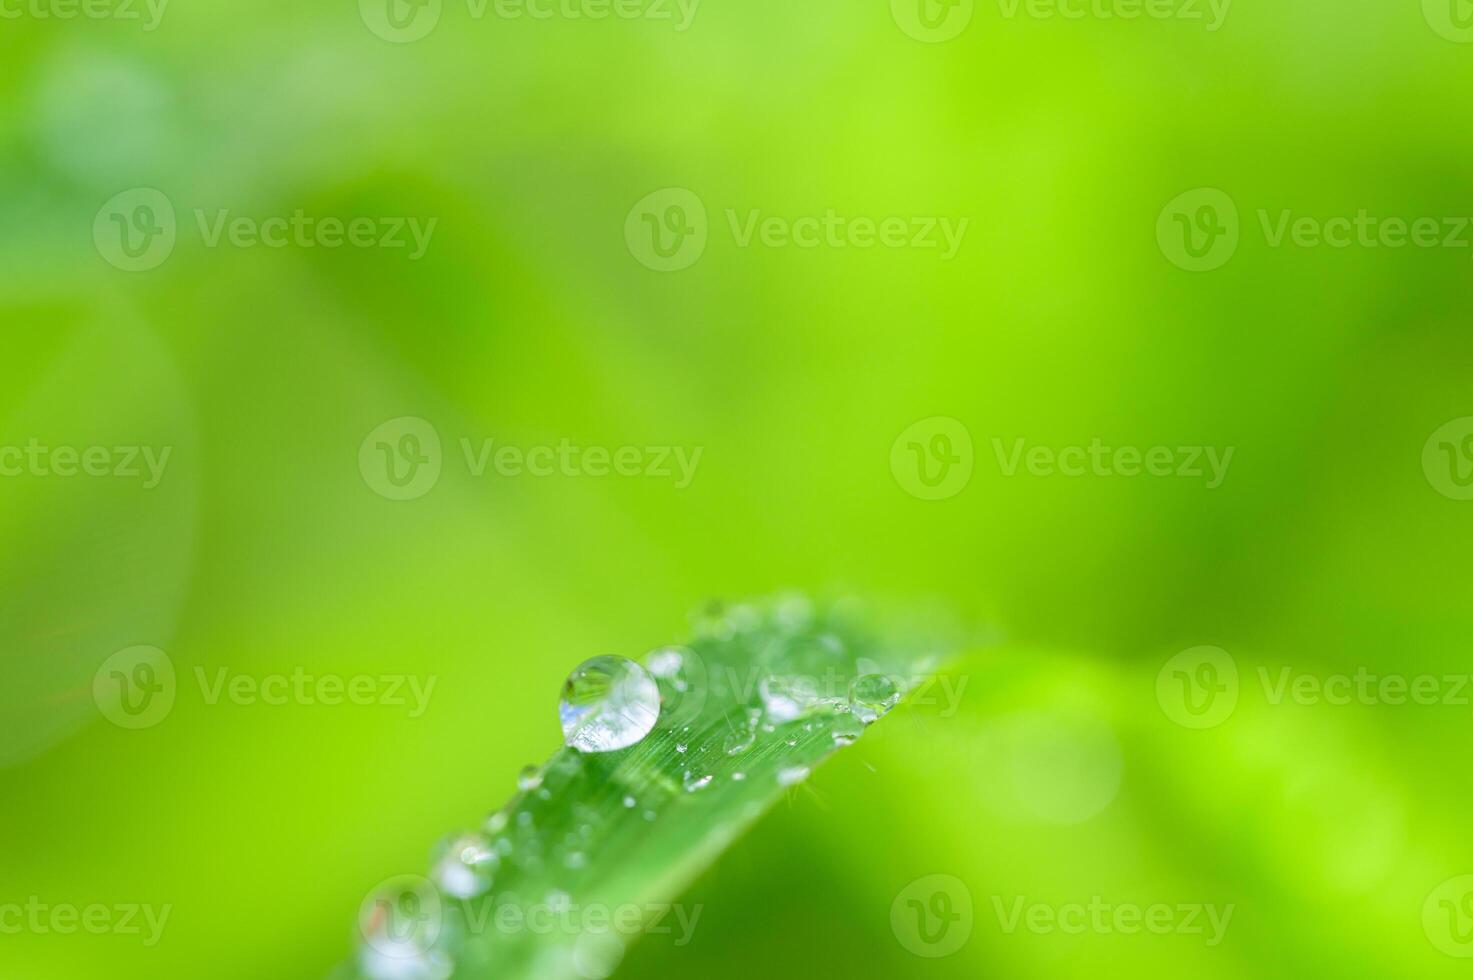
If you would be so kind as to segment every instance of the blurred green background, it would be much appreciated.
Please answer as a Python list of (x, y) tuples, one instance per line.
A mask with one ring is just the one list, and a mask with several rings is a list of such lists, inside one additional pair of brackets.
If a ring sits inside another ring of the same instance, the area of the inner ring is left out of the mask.
[[(687, 634), (686, 611), (705, 599), (793, 588), (931, 600), (998, 633), (953, 667), (969, 683), (959, 712), (898, 711), (770, 815), (682, 898), (705, 908), (690, 946), (651, 936), (627, 960), (623, 976), (1448, 977), (1466, 974), (1473, 906), (1473, 850), (1467, 836), (1473, 708), (1445, 677), (1469, 674), (1471, 503), (1423, 455), (1440, 426), (1471, 415), (1470, 247), (1275, 247), (1259, 216), (1473, 216), (1467, 93), (1473, 62), (1456, 1), (1234, 3), (1217, 30), (1185, 17), (1040, 16), (1002, 2), (927, 9), (950, 39), (929, 44), (901, 0), (703, 0), (691, 19), (478, 16), (462, 2), (394, 9), (425, 36), (397, 42), (375, 4), (172, 1), (157, 20), (37, 17), (63, 0), (30, 0), (0, 21), (1, 446), (172, 447), (163, 480), (22, 473), (1, 478), (0, 905), (169, 904), (162, 940), (0, 927), (0, 974), (10, 978), (322, 977), (351, 951), (357, 903), (385, 875), (424, 865), (432, 842), (507, 798), (518, 769), (559, 745), (554, 699), (569, 666), (599, 652), (633, 656)], [(739, 246), (727, 215), (799, 216), (968, 218), (961, 249)], [(695, 479), (470, 473), (460, 443), (702, 448)], [(429, 248), (210, 246), (195, 213), (436, 220)], [(1227, 478), (1006, 474), (993, 447), (1232, 446)], [(436, 677), (421, 717), (400, 706), (209, 702), (196, 677), (292, 675)], [(1221, 943), (1199, 935), (1003, 928), (1017, 902), (1234, 906)], [(913, 956), (891, 928), (891, 902), (913, 880), (938, 873), (962, 880), (975, 907), (969, 942), (947, 958)], [(178, 676), (172, 711), (139, 731), (108, 722), (94, 699), (94, 677), (110, 655), (142, 644), (165, 650)], [(635, 203), (664, 188), (686, 188), (705, 206), (705, 253), (681, 271), (652, 270), (624, 237)], [(1156, 235), (1169, 202), (1195, 188), (1221, 189), (1237, 207), (1237, 252), (1211, 272), (1183, 269)], [(1206, 729), (1178, 724), (1156, 681), (1170, 657), (1204, 645), (1228, 651), (1241, 684), (1231, 715)], [(416, 500), (388, 500), (359, 450), (381, 424), (423, 418), (442, 440), (439, 482)], [(1435, 675), (1448, 704), (1273, 702), (1259, 671), (1325, 678), (1363, 668), (1378, 676)], [(971, 480), (946, 500), (919, 500), (891, 448), (912, 424), (941, 415), (970, 436)], [(130, 272), (106, 239), (110, 201), (135, 188), (156, 189), (177, 212), (174, 249), (155, 267)]]

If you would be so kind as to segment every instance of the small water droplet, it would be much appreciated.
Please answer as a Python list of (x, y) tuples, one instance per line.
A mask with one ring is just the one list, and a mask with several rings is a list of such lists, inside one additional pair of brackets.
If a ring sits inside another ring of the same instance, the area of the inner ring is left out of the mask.
[(810, 770), (803, 766), (781, 768), (777, 774), (777, 781), (780, 786), (788, 787), (801, 782), (808, 777)]
[(568, 851), (564, 858), (564, 866), (570, 869), (579, 869), (586, 866), (587, 860), (586, 855), (580, 851)]
[(743, 729), (728, 734), (724, 741), (723, 746), (726, 756), (737, 756), (749, 750), (755, 742), (756, 737), (755, 732), (748, 729)]
[(490, 889), (494, 875), (500, 863), (500, 856), (489, 840), (479, 834), (467, 832), (451, 835), (442, 841), (435, 851), (432, 878), (442, 891), (454, 897), (466, 899), (477, 897)]
[(485, 828), (487, 832), (494, 835), (502, 832), (506, 827), (509, 819), (507, 813), (503, 810), (499, 810), (489, 816), (485, 824)]
[(643, 815), (645, 820), (651, 822), (655, 821), (657, 818), (657, 813), (652, 810), (646, 810)]
[(710, 774), (699, 774), (692, 770), (687, 770), (683, 776), (683, 781), (684, 787), (687, 792), (696, 792), (705, 788), (712, 782), (713, 776)]
[(688, 746), (683, 743), (677, 743), (675, 747), (677, 752), (681, 754), (686, 753)]
[(864, 725), (852, 714), (846, 712), (835, 717), (831, 725), (831, 735), (836, 745), (844, 746), (851, 744), (857, 740), (864, 731)]
[(733, 781), (738, 781), (736, 782), (744, 781), (746, 778), (745, 773), (741, 772), (734, 772), (731, 777)]
[(611, 752), (637, 744), (653, 730), (660, 713), (660, 694), (656, 683), (642, 667), (627, 658), (600, 655), (576, 667), (564, 683), (559, 704), (559, 714), (566, 744), (580, 752), (591, 753)]
[(623, 805), (627, 808), (634, 808), (637, 804), (636, 798), (631, 795), (626, 795), (623, 799)]
[(899, 701), (900, 691), (892, 679), (882, 674), (868, 674), (855, 681), (851, 694), (852, 712), (865, 725), (871, 724), (889, 712)]
[(542, 786), (543, 774), (541, 768), (535, 765), (527, 765), (519, 773), (517, 779), (518, 789), (524, 792), (529, 792)]

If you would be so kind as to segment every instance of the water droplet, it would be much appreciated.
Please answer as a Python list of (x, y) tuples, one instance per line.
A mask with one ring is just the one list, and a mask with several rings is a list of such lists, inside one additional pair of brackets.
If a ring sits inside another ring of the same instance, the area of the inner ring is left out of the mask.
[(677, 743), (675, 747), (678, 753), (683, 754), (686, 752), (688, 747), (683, 743)]
[(726, 756), (737, 756), (749, 750), (755, 742), (756, 733), (748, 729), (743, 729), (729, 733), (724, 740), (723, 746)]
[(586, 855), (580, 851), (569, 851), (564, 858), (564, 864), (567, 868), (576, 870), (586, 866), (587, 860)]
[(519, 772), (517, 779), (518, 789), (524, 792), (529, 792), (542, 786), (543, 774), (541, 768), (535, 765), (528, 765)]
[(687, 770), (683, 776), (683, 781), (684, 787), (687, 792), (696, 792), (705, 788), (712, 782), (713, 776), (710, 774), (701, 775), (692, 770)]
[(731, 777), (733, 781), (738, 781), (736, 782), (744, 781), (746, 778), (745, 773), (741, 772), (734, 772)]
[(627, 808), (634, 808), (637, 804), (636, 798), (631, 795), (626, 795), (623, 799), (623, 805)]
[(652, 810), (646, 810), (643, 815), (646, 821), (652, 822), (657, 819), (657, 813)]
[(777, 774), (777, 781), (780, 786), (788, 787), (801, 782), (808, 777), (810, 770), (803, 766), (781, 768)]
[(591, 753), (609, 752), (630, 747), (645, 738), (654, 727), (659, 715), (660, 694), (656, 683), (642, 667), (627, 658), (601, 655), (578, 666), (565, 681), (559, 705), (559, 714), (566, 744), (580, 752)]
[(489, 840), (479, 834), (468, 832), (450, 835), (436, 849), (431, 877), (441, 890), (453, 897), (467, 899), (481, 895), (490, 889), (494, 875), (500, 863), (500, 856)]
[(494, 835), (502, 832), (507, 826), (509, 819), (507, 813), (503, 810), (499, 810), (489, 816), (486, 822), (485, 828), (487, 832)]
[(899, 690), (892, 679), (882, 674), (868, 674), (855, 681), (852, 691), (852, 712), (865, 725), (871, 724), (886, 714), (898, 703), (900, 696)]
[(864, 725), (853, 714), (846, 712), (835, 717), (831, 726), (831, 735), (836, 745), (844, 746), (851, 744), (857, 740), (864, 731)]

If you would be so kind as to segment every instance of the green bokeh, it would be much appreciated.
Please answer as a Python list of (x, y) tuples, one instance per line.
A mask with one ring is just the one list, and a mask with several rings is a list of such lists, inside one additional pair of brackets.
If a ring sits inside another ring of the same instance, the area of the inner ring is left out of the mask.
[[(555, 694), (570, 665), (599, 652), (633, 656), (687, 634), (686, 611), (704, 599), (800, 588), (933, 602), (990, 633), (952, 671), (968, 683), (960, 707), (901, 710), (814, 776), (683, 897), (705, 909), (689, 946), (652, 936), (630, 956), (628, 976), (1451, 977), (1467, 973), (1459, 936), (1473, 908), (1423, 915), (1439, 884), (1473, 872), (1467, 829), (1473, 694), (1440, 679), (1470, 672), (1472, 509), (1423, 453), (1439, 426), (1471, 415), (1470, 229), (1456, 247), (1274, 246), (1279, 218), (1473, 216), (1467, 95), (1473, 48), (1437, 1), (1233, 3), (1224, 20), (1034, 16), (1032, 6), (979, 2), (961, 34), (935, 45), (906, 35), (886, 0), (702, 0), (691, 22), (476, 16), (453, 0), (424, 39), (400, 45), (374, 34), (352, 2), (237, 5), (171, 0), (158, 22), (39, 19), (33, 1), (0, 23), (0, 337), (0, 446), (172, 447), (164, 478), (0, 477), (0, 642), (9, 681), (0, 696), (0, 907), (29, 902), (170, 905), (163, 940), (26, 931), (0, 936), (0, 976), (23, 978), (322, 977), (351, 950), (357, 903), (385, 875), (422, 867), (441, 833), (477, 821), (558, 745)], [(738, 246), (733, 219), (846, 216), (968, 219), (953, 259), (932, 248)], [(695, 479), (470, 474), (461, 447), (700, 447)], [(238, 215), (436, 220), (425, 255), (378, 247), (209, 247), (201, 227)], [(1007, 474), (998, 457), (1026, 446), (1233, 447), (1226, 478)], [(199, 677), (291, 675), (435, 677), (429, 706), (207, 703)], [(1002, 928), (1018, 898), (1031, 904), (1233, 905), (1221, 943), (1190, 935)], [(912, 956), (892, 930), (891, 903), (912, 880), (937, 873), (964, 881), (976, 912), (968, 945), (942, 960)], [(109, 655), (143, 644), (165, 650), (177, 673), (177, 701), (159, 725), (130, 731), (100, 716), (92, 679)], [(680, 272), (647, 269), (624, 239), (634, 203), (663, 188), (688, 189), (707, 211), (705, 254)], [(92, 234), (106, 201), (139, 186), (162, 192), (178, 214), (174, 252), (147, 272), (115, 268)], [(416, 500), (386, 500), (359, 464), (364, 439), (388, 419), (424, 418), (442, 440), (440, 481)], [(1236, 204), (1240, 244), (1220, 269), (1186, 271), (1157, 242), (1164, 207), (1197, 188), (1218, 188)], [(972, 479), (947, 500), (917, 500), (891, 466), (898, 435), (942, 415), (970, 434)], [(1178, 725), (1157, 676), (1173, 655), (1205, 645), (1228, 651), (1241, 681), (1235, 711), (1209, 729)], [(1329, 703), (1270, 695), (1286, 667), (1295, 675), (1433, 676), (1457, 704)]]

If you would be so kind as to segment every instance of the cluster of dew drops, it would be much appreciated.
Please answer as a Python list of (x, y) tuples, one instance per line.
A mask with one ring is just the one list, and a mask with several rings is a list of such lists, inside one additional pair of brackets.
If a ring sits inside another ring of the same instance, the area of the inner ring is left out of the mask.
[[(655, 730), (663, 706), (677, 701), (695, 685), (690, 650), (668, 646), (651, 652), (642, 664), (616, 655), (597, 656), (576, 666), (564, 682), (557, 707), (565, 744), (583, 756), (626, 750), (640, 743)], [(865, 729), (896, 706), (903, 692), (896, 679), (877, 671), (860, 674), (843, 697), (820, 697), (780, 674), (768, 674), (756, 684), (762, 706), (744, 709), (745, 724), (736, 724), (720, 743), (719, 751), (729, 757), (740, 757), (758, 743), (759, 731), (769, 733), (818, 709), (829, 713), (828, 733), (837, 747), (854, 743)], [(481, 831), (459, 831), (443, 839), (435, 849), (430, 877), (444, 895), (468, 901), (489, 893), (502, 864), (521, 846), (539, 852), (543, 846), (533, 829), (533, 813), (525, 808), (516, 813), (516, 827), (512, 827), (511, 805), (492, 814)], [(588, 836), (595, 814), (583, 803), (574, 806), (590, 810), (560, 851), (563, 866), (573, 871), (586, 865), (587, 855), (579, 836)], [(526, 766), (517, 777), (519, 793), (549, 800), (541, 766)], [(712, 784), (715, 775), (693, 765), (683, 767), (681, 790), (695, 794)], [(810, 775), (806, 765), (778, 768), (775, 779), (780, 786), (793, 786)], [(621, 804), (630, 811), (642, 808), (639, 799), (624, 794)], [(674, 744), (677, 753), (686, 757), (689, 747), (683, 737)], [(524, 863), (540, 864), (541, 853), (521, 854)], [(744, 606), (732, 609), (738, 631)], [(745, 773), (736, 770), (729, 777), (736, 782), (746, 781)], [(644, 808), (643, 818), (656, 820), (656, 811)], [(795, 736), (786, 740), (789, 747), (798, 744)]]

